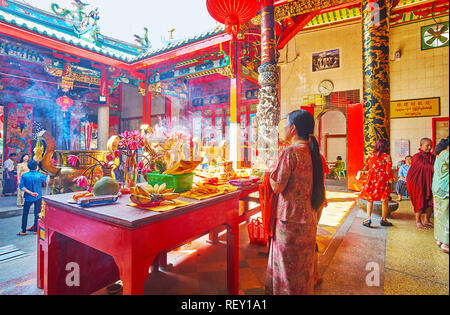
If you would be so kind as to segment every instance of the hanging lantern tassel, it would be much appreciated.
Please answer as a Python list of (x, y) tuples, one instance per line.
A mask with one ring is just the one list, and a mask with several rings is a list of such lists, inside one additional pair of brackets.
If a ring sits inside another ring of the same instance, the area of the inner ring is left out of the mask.
[(257, 13), (259, 9), (259, 2), (256, 0), (207, 0), (207, 7), (208, 11), (213, 18), (220, 23), (224, 24), (226, 32), (235, 36), (239, 33), (240, 25), (244, 24), (250, 21)]

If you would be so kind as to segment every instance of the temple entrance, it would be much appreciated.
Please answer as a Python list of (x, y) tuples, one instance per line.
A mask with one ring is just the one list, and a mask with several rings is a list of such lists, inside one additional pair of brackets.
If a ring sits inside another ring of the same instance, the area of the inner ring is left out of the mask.
[(344, 189), (359, 191), (358, 183), (356, 177), (358, 171), (362, 170), (364, 166), (364, 144), (363, 113), (362, 104), (357, 103), (353, 104), (347, 104), (344, 106), (327, 106), (326, 108), (302, 106), (301, 108), (313, 113), (316, 119), (316, 127), (315, 134), (318, 140), (322, 155), (328, 163), (330, 169), (336, 166), (338, 156), (342, 158), (342, 167), (337, 174), (333, 172), (327, 180), (329, 186), (333, 186)]
[(330, 172), (327, 176), (326, 181), (326, 185), (331, 186), (346, 187), (347, 169), (347, 119), (344, 111), (339, 108), (330, 108), (317, 116), (316, 133), (322, 154), (327, 162)]

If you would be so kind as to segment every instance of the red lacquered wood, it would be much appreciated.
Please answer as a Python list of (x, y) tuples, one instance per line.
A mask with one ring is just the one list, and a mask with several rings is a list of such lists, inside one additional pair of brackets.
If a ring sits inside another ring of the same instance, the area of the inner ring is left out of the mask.
[(356, 190), (357, 181), (356, 179), (358, 171), (362, 170), (364, 166), (364, 153), (363, 146), (364, 142), (363, 111), (362, 104), (349, 104), (347, 107), (347, 188), (350, 190)]
[[(60, 234), (111, 256), (117, 265), (123, 285), (123, 294), (143, 294), (144, 284), (147, 279), (150, 266), (159, 253), (197, 235), (202, 235), (220, 224), (226, 224), (229, 232), (227, 248), (227, 281), (230, 294), (238, 294), (238, 242), (239, 238), (238, 221), (238, 200), (240, 192), (236, 192), (202, 201), (192, 201), (193, 205), (180, 208), (164, 213), (157, 213), (138, 209), (127, 206), (128, 198), (124, 198), (112, 207), (104, 207), (85, 209), (62, 202), (71, 198), (68, 194), (49, 197), (45, 197), (46, 205), (45, 223), (46, 239), (44, 249), (44, 294), (57, 294), (62, 291), (58, 286), (58, 279), (64, 275), (57, 272), (65, 269), (58, 265), (59, 239), (57, 235)], [(81, 260), (80, 269), (83, 268)]]

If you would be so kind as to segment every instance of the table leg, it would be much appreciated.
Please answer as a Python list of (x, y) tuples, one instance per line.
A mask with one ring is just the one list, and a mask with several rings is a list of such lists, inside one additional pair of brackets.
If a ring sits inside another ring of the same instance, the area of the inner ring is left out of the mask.
[(37, 245), (37, 286), (40, 290), (44, 288), (44, 256), (43, 243), (44, 241), (40, 239), (40, 231), (42, 226), (42, 222), (39, 220), (38, 226)]
[[(249, 200), (247, 196), (242, 202), (243, 204), (243, 209), (244, 207), (243, 214), (241, 215), (246, 215), (248, 213), (249, 209)], [(248, 223), (250, 223), (250, 218), (248, 217), (246, 221)]]
[(123, 295), (144, 295), (144, 285), (148, 277), (149, 273), (149, 269), (156, 256), (155, 254), (151, 259), (147, 259), (143, 260), (139, 259), (122, 258), (118, 259), (114, 258), (119, 269), (120, 277), (122, 281), (123, 285)]
[(233, 295), (237, 295), (239, 292), (239, 226), (237, 222), (233, 223), (227, 225), (227, 283), (229, 294)]
[(223, 229), (220, 227), (219, 227), (212, 229), (209, 233), (209, 240), (208, 238), (207, 243), (212, 244), (218, 244), (219, 242), (219, 238), (218, 236), (219, 232)]
[(47, 229), (45, 232), (45, 246), (43, 262), (44, 262), (43, 270), (44, 286), (44, 295), (56, 295), (58, 292), (58, 257), (59, 243), (58, 236), (52, 231)]
[(163, 251), (158, 255), (159, 267), (162, 271), (169, 272), (173, 271), (173, 264), (167, 262), (167, 251)]

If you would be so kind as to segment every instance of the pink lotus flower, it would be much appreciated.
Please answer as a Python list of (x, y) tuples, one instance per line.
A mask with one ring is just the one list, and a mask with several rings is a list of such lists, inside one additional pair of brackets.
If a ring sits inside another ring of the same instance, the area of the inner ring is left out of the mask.
[(144, 166), (144, 165), (143, 161), (139, 161), (138, 165), (138, 169), (143, 170)]
[(109, 153), (106, 155), (106, 158), (107, 162), (111, 162), (114, 158), (113, 154)]
[(79, 161), (79, 158), (78, 157), (73, 155), (69, 155), (67, 159), (67, 162), (73, 166), (75, 167)]
[(88, 185), (88, 178), (85, 176), (80, 176), (75, 179), (76, 181), (76, 185), (79, 187), (86, 188)]
[(115, 158), (119, 158), (121, 154), (121, 151), (119, 150), (115, 150), (114, 152), (114, 156)]

